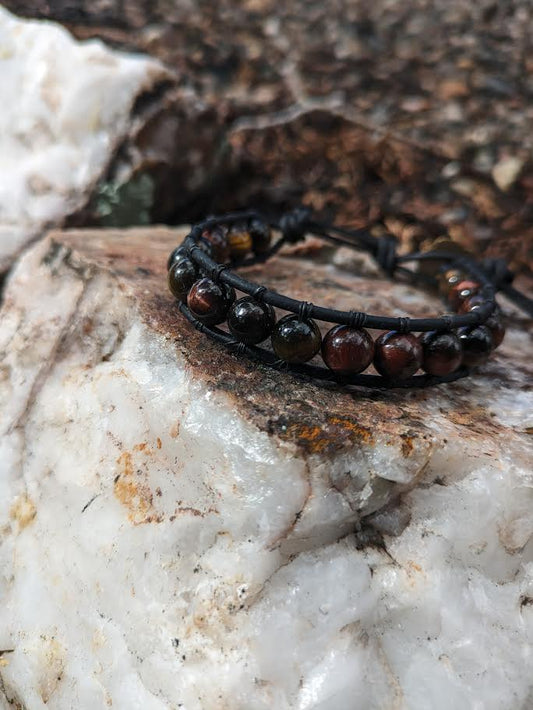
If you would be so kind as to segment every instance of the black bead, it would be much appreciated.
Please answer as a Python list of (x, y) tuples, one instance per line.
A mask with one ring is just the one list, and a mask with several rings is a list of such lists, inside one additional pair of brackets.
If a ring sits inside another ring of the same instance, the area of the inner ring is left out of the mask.
[(268, 304), (260, 303), (250, 296), (246, 296), (236, 301), (232, 306), (228, 314), (228, 326), (230, 331), (235, 338), (242, 342), (250, 345), (254, 345), (263, 341), (270, 335), (275, 324), (275, 316), (274, 309)]
[(178, 260), (172, 265), (168, 274), (168, 284), (170, 290), (179, 301), (185, 301), (189, 290), (198, 278), (198, 271), (196, 266), (189, 258), (179, 255)]
[(271, 338), (273, 348), (278, 357), (289, 363), (303, 363), (313, 358), (321, 348), (321, 333), (316, 323), (311, 319), (300, 320), (297, 315), (287, 315), (280, 319), (276, 325)]
[(423, 349), (423, 357), (422, 366), (426, 373), (441, 376), (449, 374), (455, 371), (460, 365), (462, 361), (462, 350), (460, 341), (456, 334), (451, 332), (445, 332), (431, 331), (423, 333), (420, 337), (420, 341)]
[(173, 250), (170, 255), (167, 261), (167, 271), (169, 271), (174, 264), (178, 262), (181, 258), (187, 257), (187, 252), (185, 248), (181, 245)]
[(485, 362), (493, 349), (493, 339), (490, 330), (484, 325), (470, 327), (463, 327), (458, 330), (458, 335), (463, 351), (463, 364), (470, 366), (475, 366)]
[(269, 249), (271, 241), (271, 230), (269, 225), (263, 220), (257, 218), (251, 220), (248, 229), (248, 231), (252, 239), (253, 251), (259, 254), (265, 252)]

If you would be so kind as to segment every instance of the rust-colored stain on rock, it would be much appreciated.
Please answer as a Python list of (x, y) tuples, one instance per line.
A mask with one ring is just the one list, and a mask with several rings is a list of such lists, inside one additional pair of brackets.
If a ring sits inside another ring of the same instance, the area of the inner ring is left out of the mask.
[[(158, 514), (153, 505), (153, 495), (149, 487), (134, 468), (133, 452), (124, 451), (117, 459), (119, 470), (114, 482), (114, 495), (128, 511), (128, 519), (135, 525), (161, 521), (162, 516)], [(146, 444), (134, 446), (134, 452), (144, 452)]]
[(22, 530), (31, 524), (36, 516), (37, 512), (36, 508), (33, 502), (26, 494), (21, 494), (15, 501), (11, 507), (9, 513), (11, 519), (18, 523), (19, 530)]

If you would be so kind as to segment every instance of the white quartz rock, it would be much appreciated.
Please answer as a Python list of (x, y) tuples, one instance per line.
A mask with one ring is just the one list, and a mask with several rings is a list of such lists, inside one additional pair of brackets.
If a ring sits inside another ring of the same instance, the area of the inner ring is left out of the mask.
[[(253, 413), (253, 392), (238, 407), (231, 393), (209, 380), (209, 360), (217, 352), (177, 318), (166, 334), (156, 325), (171, 307), (152, 300), (152, 289), (164, 289), (163, 274), (150, 277), (150, 254), (174, 240), (150, 233), (150, 247), (128, 264), (126, 256), (146, 245), (146, 233), (57, 236), (38, 245), (21, 259), (8, 284), (0, 317), (0, 702), (9, 707), (143, 710), (529, 710), (533, 698), (533, 450), (517, 411), (529, 415), (533, 404), (521, 374), (511, 363), (523, 333), (512, 327), (502, 355), (495, 357), (494, 374), (507, 358), (511, 379), (480, 377), (430, 394), (359, 398), (352, 404), (339, 393), (321, 395), (317, 388), (292, 382), (286, 375), (257, 374), (226, 354), (212, 366), (233, 368), (253, 387), (262, 378), (294, 393), (286, 424), (269, 433)], [(309, 452), (286, 437), (298, 409), (311, 412), (321, 396), (342, 399), (348, 416), (382, 416), (381, 424), (346, 449), (326, 449), (336, 441), (302, 426), (301, 442), (312, 442)], [(359, 516), (385, 506), (370, 519), (384, 533), (384, 546), (369, 544), (367, 521)], [(112, 256), (118, 276), (94, 256), (99, 251)], [(468, 403), (487, 429), (478, 431), (468, 418)], [(257, 405), (270, 407), (268, 390), (257, 397)], [(400, 502), (388, 502), (394, 492), (405, 490)], [(403, 434), (407, 417), (413, 436)]]
[(46, 226), (58, 224), (67, 216), (82, 206), (109, 163), (118, 144), (126, 135), (131, 124), (131, 110), (135, 98), (164, 76), (163, 68), (152, 60), (139, 56), (130, 56), (108, 49), (99, 41), (77, 43), (63, 27), (47, 22), (21, 20), (0, 7), (0, 180), (0, 273), (8, 267), (14, 256)]

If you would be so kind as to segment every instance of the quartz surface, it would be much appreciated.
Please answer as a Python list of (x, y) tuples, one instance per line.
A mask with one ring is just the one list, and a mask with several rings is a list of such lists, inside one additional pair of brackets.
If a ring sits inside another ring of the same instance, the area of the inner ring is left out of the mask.
[(61, 224), (65, 217), (80, 209), (111, 160), (117, 146), (127, 134), (132, 122), (131, 113), (135, 98), (155, 85), (166, 73), (155, 60), (109, 50), (98, 40), (82, 43), (73, 39), (67, 31), (51, 22), (22, 21), (0, 7), (0, 155), (0, 273), (4, 272), (23, 246), (40, 234), (45, 227)]
[[(533, 705), (533, 517), (531, 333), (525, 320), (502, 302), (509, 319), (508, 337), (494, 358), (471, 379), (423, 392), (334, 391), (259, 367), (224, 351), (189, 326), (176, 310), (165, 284), (165, 257), (183, 233), (157, 228), (149, 230), (56, 232), (25, 254), (8, 279), (0, 317), (0, 699), (6, 708), (121, 708), (209, 710), (346, 710), (391, 708), (405, 710), (529, 710)], [(260, 279), (284, 292), (312, 300), (397, 314), (421, 315), (439, 306), (412, 288), (350, 273), (351, 263), (337, 255), (338, 268), (308, 259), (326, 255), (309, 248), (300, 260), (285, 254), (263, 269)]]

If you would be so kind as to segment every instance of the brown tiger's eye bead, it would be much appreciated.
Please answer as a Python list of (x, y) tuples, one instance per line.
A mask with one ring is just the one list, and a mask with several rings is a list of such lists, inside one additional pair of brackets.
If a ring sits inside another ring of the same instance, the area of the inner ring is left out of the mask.
[(321, 335), (317, 324), (311, 319), (300, 320), (297, 315), (287, 315), (280, 319), (275, 327), (271, 337), (272, 346), (278, 357), (290, 363), (303, 363), (313, 358), (321, 348)]
[(451, 306), (454, 310), (458, 310), (461, 305), (464, 301), (470, 299), (475, 294), (476, 294), (480, 286), (477, 282), (465, 280), (452, 287), (448, 296), (448, 300)]
[(244, 258), (252, 249), (252, 237), (244, 225), (235, 225), (230, 230), (228, 234), (228, 239), (231, 256), (236, 259)]
[(187, 293), (198, 278), (198, 270), (194, 263), (188, 258), (181, 256), (179, 260), (172, 265), (168, 274), (168, 284), (170, 290), (179, 301), (185, 301), (187, 297)]
[(182, 259), (182, 258), (187, 257), (187, 252), (183, 246), (177, 246), (171, 253), (167, 261), (167, 271), (169, 271), (173, 265)]
[(410, 333), (400, 333), (396, 331), (390, 331), (381, 335), (375, 342), (374, 366), (379, 373), (385, 377), (403, 379), (411, 376), (419, 369), (422, 363), (422, 345), (416, 336)]
[(257, 344), (265, 340), (271, 333), (275, 324), (275, 316), (274, 309), (268, 304), (260, 303), (250, 296), (239, 299), (235, 302), (230, 309), (228, 316), (228, 326), (230, 331), (234, 337), (244, 343), (252, 345)]
[(459, 305), (458, 312), (461, 313), (467, 313), (478, 308), (487, 301), (482, 295), (478, 293), (473, 295), (465, 300)]
[(477, 326), (473, 327), (466, 327), (458, 329), (458, 335), (463, 351), (463, 364), (470, 366), (476, 366), (486, 361), (493, 347), (493, 343), (492, 336), (489, 329), (484, 326)]
[(372, 337), (365, 329), (358, 329), (343, 325), (339, 325), (329, 330), (322, 343), (322, 356), (326, 364), (330, 369), (343, 373), (359, 373), (366, 369), (372, 361), (374, 354), (374, 345)]
[(493, 348), (497, 348), (503, 341), (506, 331), (500, 312), (497, 311), (492, 313), (484, 324), (485, 327), (490, 331), (493, 342)]
[(198, 320), (207, 325), (215, 325), (224, 321), (228, 311), (235, 299), (235, 291), (224, 283), (217, 284), (209, 278), (202, 278), (193, 285), (190, 290), (187, 299), (187, 304), (190, 311)]
[(269, 248), (271, 243), (271, 230), (269, 225), (261, 219), (252, 219), (249, 225), (249, 233), (251, 237), (254, 252), (258, 253), (258, 254), (266, 252)]
[(216, 226), (210, 230), (204, 230), (202, 237), (210, 243), (211, 247), (211, 254), (214, 260), (220, 263), (224, 263), (230, 260), (230, 247), (227, 235), (227, 230), (221, 226)]
[(442, 297), (447, 297), (450, 290), (452, 288), (462, 281), (466, 280), (466, 275), (458, 269), (449, 269), (438, 277), (439, 285), (439, 290)]
[(420, 340), (423, 350), (423, 354), (422, 367), (427, 374), (442, 376), (453, 372), (460, 366), (462, 359), (462, 349), (459, 339), (455, 333), (431, 331), (424, 333), (420, 336)]

